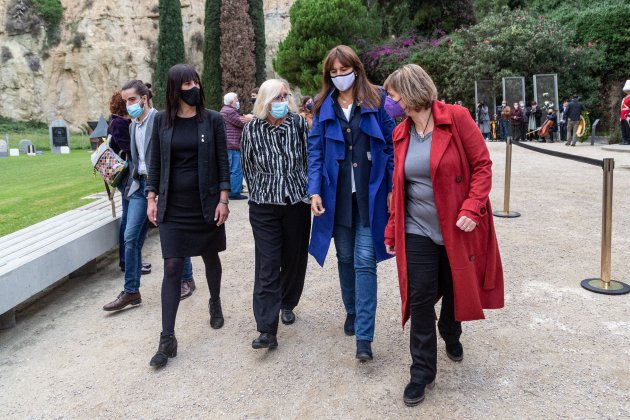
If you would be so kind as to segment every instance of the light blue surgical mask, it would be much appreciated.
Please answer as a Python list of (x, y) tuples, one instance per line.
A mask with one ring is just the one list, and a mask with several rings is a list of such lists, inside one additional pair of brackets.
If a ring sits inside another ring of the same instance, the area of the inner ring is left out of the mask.
[(140, 117), (143, 113), (144, 111), (144, 107), (140, 103), (136, 103), (129, 106), (127, 106), (127, 111), (129, 115), (132, 119), (136, 119)]
[(240, 102), (237, 102), (235, 106), (236, 109), (239, 110), (240, 110)]
[(277, 119), (283, 118), (287, 115), (288, 111), (288, 102), (272, 102), (271, 113), (272, 116)]

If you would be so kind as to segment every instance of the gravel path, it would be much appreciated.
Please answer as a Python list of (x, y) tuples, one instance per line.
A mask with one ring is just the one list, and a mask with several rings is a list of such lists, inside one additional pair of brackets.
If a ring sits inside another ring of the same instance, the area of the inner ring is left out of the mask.
[[(251, 340), (257, 335), (252, 312), (253, 266), (253, 241), (245, 202), (232, 202), (228, 231), (228, 251), (222, 254), (224, 273), (222, 296), (226, 321), (222, 330), (210, 330), (207, 308), (208, 292), (199, 257), (193, 261), (198, 288), (194, 295), (181, 303), (176, 330), (179, 343), (178, 356), (164, 369), (156, 372), (147, 365), (156, 348), (160, 329), (160, 288), (162, 268), (158, 234), (149, 237), (145, 246), (145, 260), (153, 263), (153, 273), (142, 278), (143, 305), (110, 315), (100, 308), (116, 296), (123, 282), (114, 253), (108, 257), (97, 274), (69, 280), (18, 314), (18, 326), (0, 333), (0, 418), (473, 418), (630, 418), (630, 295), (611, 297), (592, 293), (580, 288), (581, 279), (599, 276), (602, 170), (596, 167), (547, 156), (514, 147), (511, 209), (523, 213), (519, 219), (495, 219), (506, 276), (506, 309), (486, 312), (488, 320), (464, 323), (464, 362), (455, 364), (446, 357), (441, 341), (438, 347), (438, 374), (435, 390), (429, 390), (424, 404), (410, 409), (402, 403), (402, 391), (409, 378), (408, 329), (402, 330), (394, 261), (379, 265), (379, 301), (373, 362), (361, 364), (354, 359), (354, 339), (343, 336), (343, 310), (333, 256), (323, 270), (311, 259), (295, 325), (279, 327), (279, 349), (270, 352), (251, 349)], [(615, 153), (586, 145), (570, 148), (557, 144), (544, 147), (596, 158), (616, 158), (613, 236), (613, 278), (630, 283), (630, 153)], [(494, 187), (491, 197), (496, 210), (503, 207), (505, 144), (493, 143), (489, 145), (494, 163)]]

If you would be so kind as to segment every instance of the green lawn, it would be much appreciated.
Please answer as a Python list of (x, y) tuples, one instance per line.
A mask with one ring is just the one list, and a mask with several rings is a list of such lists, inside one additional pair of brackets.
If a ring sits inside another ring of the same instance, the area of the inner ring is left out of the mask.
[[(20, 122), (5, 118), (0, 117), (0, 139), (8, 141), (10, 148), (18, 148), (19, 142), (23, 139), (31, 140), (35, 146), (37, 150), (50, 150), (50, 143), (49, 130), (46, 124), (35, 122)], [(70, 148), (73, 150), (81, 148), (86, 149), (90, 148), (89, 136), (86, 134), (77, 133), (70, 131)]]
[(41, 156), (25, 156), (0, 158), (0, 236), (2, 236), (62, 213), (89, 203), (81, 198), (105, 190), (102, 179), (98, 175), (94, 177), (89, 152), (85, 150), (73, 150), (69, 155), (58, 155), (47, 152)]

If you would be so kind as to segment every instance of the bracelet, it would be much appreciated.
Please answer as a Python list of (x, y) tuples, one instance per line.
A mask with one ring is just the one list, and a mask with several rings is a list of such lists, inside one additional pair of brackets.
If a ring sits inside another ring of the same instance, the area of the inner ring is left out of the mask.
[(221, 200), (220, 198), (219, 203), (227, 205), (229, 204), (229, 200)]

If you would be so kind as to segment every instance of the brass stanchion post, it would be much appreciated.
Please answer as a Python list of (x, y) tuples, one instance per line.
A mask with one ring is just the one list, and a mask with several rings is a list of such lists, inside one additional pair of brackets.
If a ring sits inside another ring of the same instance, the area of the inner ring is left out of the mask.
[(581, 286), (586, 289), (593, 292), (605, 294), (612, 294), (616, 295), (625, 294), (630, 292), (630, 286), (620, 282), (611, 280), (611, 255), (612, 233), (612, 211), (614, 159), (610, 158), (603, 159), (603, 190), (602, 213), (602, 229), (601, 252), (601, 277), (586, 279), (581, 282)]
[(521, 213), (510, 211), (509, 208), (511, 179), (512, 144), (510, 136), (506, 141), (506, 152), (505, 175), (504, 196), (504, 200), (503, 211), (497, 211), (499, 210), (493, 212), (494, 216), (508, 218), (512, 218), (519, 217)]

